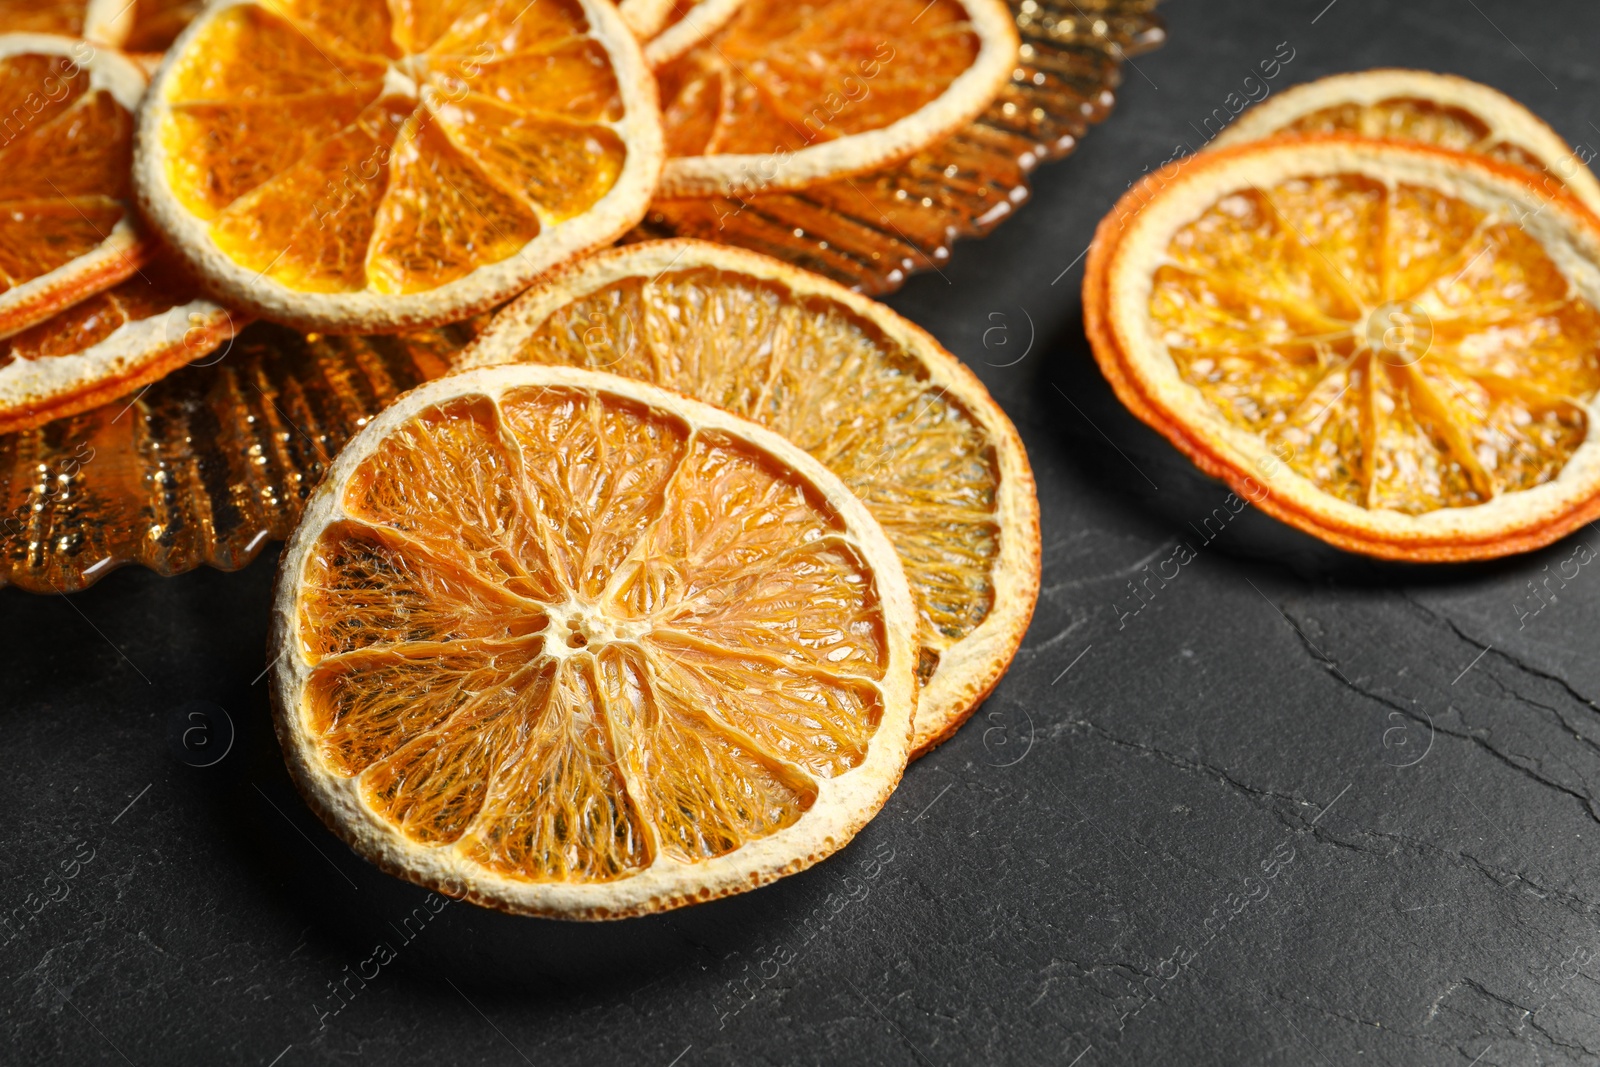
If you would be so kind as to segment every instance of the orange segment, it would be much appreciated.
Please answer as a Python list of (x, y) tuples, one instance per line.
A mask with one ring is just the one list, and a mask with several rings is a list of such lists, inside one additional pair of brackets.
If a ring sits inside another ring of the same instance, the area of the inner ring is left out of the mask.
[(365, 253), (374, 233), (390, 175), (387, 166), (397, 134), (410, 121), (405, 102), (387, 98), (366, 109), (358, 122), (315, 148), (296, 164), (236, 201), (217, 215), (210, 231), (219, 248), (259, 275), (311, 292), (349, 292), (362, 290), (369, 284)]
[(83, 33), (86, 10), (89, 6), (87, 0), (61, 0), (57, 2), (45, 2), (41, 0), (0, 0), (0, 24), (6, 32), (50, 33), (70, 37), (78, 37)]
[(490, 98), (511, 109), (567, 118), (576, 122), (617, 121), (624, 114), (616, 77), (603, 48), (591, 39), (574, 39), (534, 54), (513, 55), (481, 62), (469, 59), (453, 62), (448, 58), (430, 63), (430, 80), (443, 99), (460, 102), (469, 92)]
[(412, 841), (430, 846), (454, 843), (475, 823), (492, 783), (526, 757), (526, 740), (548, 708), (556, 665), (546, 662), (526, 667), (500, 684), (477, 694), (435, 729), (413, 736), (393, 754), (366, 771), (359, 779), (362, 798), (378, 815)]
[(22, 53), (0, 60), (0, 115), (5, 117), (0, 126), (0, 148), (9, 147), (27, 132), (27, 127), (48, 122), (70, 106), (89, 89), (88, 71), (77, 64), (71, 56)]
[[(455, 714), (478, 693), (491, 692), (538, 656), (538, 643), (480, 649), (477, 645), (464, 650), (460, 643), (411, 642), (336, 655), (319, 663), (308, 682), (307, 709), (321, 740), (321, 754), (342, 773), (355, 775), (393, 754), (407, 739), (425, 734)], [(448, 679), (450, 684), (438, 685), (440, 678)]]
[(361, 84), (383, 80), (386, 66), (376, 57), (333, 56), (302, 30), (284, 19), (252, 3), (227, 7), (210, 19), (175, 60), (163, 83), (163, 98), (172, 103), (202, 102), (223, 103), (349, 90)]
[(268, 0), (263, 6), (301, 29), (309, 42), (325, 42), (345, 55), (380, 56), (395, 56), (399, 54), (394, 45), (391, 11), (385, 0), (350, 0), (337, 4), (320, 3), (315, 0)]
[(543, 709), (525, 723), (530, 734), (514, 762), (510, 760), (486, 797), (476, 820), (480, 827), (468, 845), (468, 854), (491, 870), (519, 877), (532, 872), (541, 881), (601, 882), (623, 877), (648, 865), (652, 857), (641, 813), (626, 791), (609, 719), (604, 715), (595, 666), (568, 660), (559, 663)]
[[(806, 672), (790, 664), (762, 657), (741, 658), (718, 646), (704, 646), (665, 634), (650, 641), (651, 661), (662, 684), (717, 709), (723, 720), (791, 763), (832, 778), (864, 760), (881, 708), (880, 696), (873, 686), (824, 672)], [(748, 682), (765, 674), (772, 680), (769, 686), (754, 688)]]
[(377, 98), (381, 83), (371, 83), (353, 90), (227, 103), (188, 103), (174, 106), (172, 120), (163, 132), (166, 151), (174, 161), (175, 188), (185, 208), (203, 219), (211, 219), (239, 198), (291, 167), (313, 149), (355, 122), (363, 109)]
[(540, 233), (539, 220), (529, 205), (497, 184), (450, 142), (430, 115), (414, 113), (394, 143), (389, 185), (377, 210), (364, 270), (370, 286), (381, 293), (425, 292), (516, 254)]
[[(622, 705), (615, 721), (631, 748), (630, 768), (652, 813), (663, 851), (670, 857), (691, 863), (719, 857), (795, 824), (817, 800), (817, 786), (808, 776), (727, 723), (705, 706), (703, 693), (678, 688), (673, 677), (646, 651), (641, 665), (628, 669), (633, 650), (619, 650), (620, 672), (645, 679), (640, 709)], [(740, 681), (749, 685), (754, 680), (745, 675)]]
[(23, 200), (5, 203), (0, 218), (0, 271), (7, 289), (70, 263), (98, 248), (128, 211), (122, 203), (104, 198), (81, 198), (77, 199)]
[(53, 118), (38, 124), (28, 137), (17, 140), (0, 152), (0, 202), (50, 197), (103, 196), (125, 201), (128, 197), (131, 154), (132, 115), (106, 91), (92, 92)]
[(199, 274), (241, 305), (310, 330), (384, 332), (465, 318), (509, 297), (559, 260), (618, 237), (643, 215), (662, 163), (654, 87), (637, 46), (605, 0), (248, 0), (208, 10), (151, 89), (134, 170), (151, 217)]
[[(1037, 518), (1031, 475), (1016, 432), (979, 383), (933, 340), (888, 310), (818, 278), (758, 256), (697, 241), (642, 243), (602, 254), (538, 285), (498, 317), (460, 359), (462, 367), (521, 362), (594, 368), (658, 384), (728, 410), (776, 431), (826, 465), (872, 512), (895, 546), (919, 606), (919, 673), (926, 686), (918, 713), (916, 747), (923, 751), (954, 731), (1003, 672), (1026, 625), (1037, 589)], [(695, 558), (703, 582), (722, 572), (708, 561), (726, 559), (726, 569), (683, 623), (699, 640), (724, 641), (705, 627), (738, 604), (748, 605), (752, 625), (768, 604), (818, 604), (818, 618), (852, 617), (846, 566), (833, 558), (826, 527), (809, 528), (794, 519), (738, 537), (766, 536), (798, 566), (817, 568), (804, 590), (765, 590), (748, 585), (741, 562), (711, 537), (727, 535), (713, 511), (669, 551), (644, 551), (641, 575), (625, 574), (630, 606), (642, 613), (684, 582), (655, 559)], [(847, 632), (822, 629), (814, 646), (787, 646), (787, 653), (818, 666), (856, 663)], [(679, 471), (714, 482), (718, 469), (694, 465)], [(742, 654), (768, 648), (760, 641), (727, 647)], [(766, 633), (757, 626), (742, 632), (747, 643)], [(708, 547), (689, 549), (691, 533)]]
[(537, 533), (515, 490), (521, 465), (502, 442), (499, 409), (482, 401), (449, 405), (423, 415), (385, 441), (352, 476), (343, 501), (346, 511), (359, 519), (396, 528), (427, 544), (434, 554), (465, 556), (465, 567), (477, 578), (534, 598), (550, 598), (567, 587), (553, 580)]
[(505, 186), (517, 189), (552, 222), (560, 222), (580, 214), (614, 187), (626, 157), (626, 147), (611, 128), (600, 125), (581, 125), (519, 114), (487, 100), (469, 97), (461, 104), (440, 108), (439, 121), (455, 143)]
[(556, 588), (569, 596), (598, 597), (619, 567), (632, 555), (640, 537), (661, 519), (667, 484), (682, 462), (689, 428), (639, 408), (569, 393), (510, 397), (502, 408), (508, 427), (518, 442), (521, 472), (534, 508)]
[(523, 0), (476, 0), (468, 5), (446, 4), (445, 9), (460, 7), (463, 13), (437, 38), (412, 50), (442, 57), (470, 57), (481, 63), (533, 51), (542, 51), (574, 37), (589, 34), (592, 26), (583, 6), (575, 0), (540, 0), (536, 4)]
[(914, 698), (911, 600), (891, 547), (863, 508), (834, 477), (785, 440), (720, 411), (633, 381), (580, 371), (518, 366), (444, 377), (405, 396), (352, 440), (311, 503), (286, 553), (278, 604), (283, 655), (273, 695), (296, 777), (312, 801), (355, 848), (427, 885), (469, 885), (474, 899), (512, 910), (590, 918), (635, 914), (744, 890), (807, 865), (841, 846), (885, 800), (907, 757)]

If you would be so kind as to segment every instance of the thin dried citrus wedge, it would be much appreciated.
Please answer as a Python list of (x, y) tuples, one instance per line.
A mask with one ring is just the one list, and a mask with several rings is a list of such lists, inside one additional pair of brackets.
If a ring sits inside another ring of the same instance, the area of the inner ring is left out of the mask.
[[(122, 46), (134, 21), (134, 0), (0, 0), (0, 29), (7, 33), (42, 33), (84, 39), (113, 47)], [(152, 0), (136, 0), (146, 4)]]
[(518, 365), (445, 376), (403, 396), (348, 443), (313, 497), (282, 558), (274, 616), (276, 725), (293, 774), (312, 805), (353, 848), (391, 872), (505, 910), (585, 920), (637, 915), (743, 891), (804, 868), (842, 847), (888, 798), (907, 761), (914, 696), (915, 610), (894, 550), (863, 505), (821, 465), (780, 437), (725, 412), (642, 383), (588, 370)]
[(913, 749), (919, 755), (951, 735), (1004, 674), (1024, 634), (1037, 596), (1040, 560), (1037, 497), (1025, 450), (1012, 424), (975, 377), (931, 337), (887, 308), (827, 280), (764, 256), (707, 242), (677, 240), (627, 245), (576, 263), (542, 281), (499, 315), (457, 361), (465, 367), (520, 361), (602, 369), (663, 385), (751, 419), (784, 435), (829, 467), (873, 512), (900, 554), (920, 612), (918, 674), (923, 684)]
[(1251, 108), (1211, 143), (1216, 149), (1282, 135), (1354, 134), (1369, 138), (1413, 141), (1487, 156), (1548, 174), (1558, 186), (1567, 188), (1592, 210), (1600, 213), (1600, 181), (1555, 131), (1517, 101), (1487, 86), (1460, 77), (1406, 69), (1377, 69), (1326, 77), (1291, 88)]
[(157, 74), (140, 115), (135, 166), (137, 189), (148, 214), (203, 278), (240, 305), (306, 329), (380, 332), (461, 319), (511, 296), (548, 266), (619, 236), (643, 215), (660, 169), (661, 131), (654, 86), (638, 46), (606, 0), (420, 0), (391, 7), (382, 0), (248, 0), (213, 4), (180, 37)]
[(28, 428), (92, 408), (137, 389), (190, 362), (209, 356), (249, 321), (201, 297), (194, 281), (167, 256), (158, 257), (120, 285), (87, 298), (49, 319), (0, 342), (0, 435)]
[(669, 158), (661, 176), (661, 197), (736, 195), (798, 188), (899, 162), (963, 126), (983, 110), (1010, 77), (1017, 58), (1019, 33), (1005, 2), (997, 0), (748, 0), (721, 31), (658, 70)]
[(11, 33), (0, 35), (0, 183), (0, 338), (6, 337), (132, 275), (151, 253), (136, 229), (128, 178), (134, 110), (146, 85), (145, 74), (125, 57), (102, 45), (49, 34)]
[(1381, 557), (1425, 561), (1494, 557), (1545, 545), (1600, 514), (1600, 445), (1591, 432), (1600, 370), (1600, 222), (1570, 195), (1547, 196), (1542, 179), (1524, 168), (1445, 149), (1335, 135), (1262, 142), (1179, 161), (1145, 180), (1103, 221), (1092, 248), (1084, 288), (1086, 324), (1098, 362), (1125, 403), (1210, 473), (1279, 518), (1338, 546)]

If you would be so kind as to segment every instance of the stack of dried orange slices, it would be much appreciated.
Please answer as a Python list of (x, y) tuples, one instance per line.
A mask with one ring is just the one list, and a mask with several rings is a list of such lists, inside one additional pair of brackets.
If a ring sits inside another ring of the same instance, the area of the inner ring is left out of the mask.
[[(539, 0), (146, 0), (105, 8), (95, 1), (31, 7), (29, 33), (0, 36), (0, 105), (28, 120), (0, 146), (0, 432), (31, 426), (122, 396), (214, 349), (256, 317), (316, 332), (392, 332), (473, 319), (523, 292), (447, 375), (405, 395), (367, 424), (332, 463), (283, 556), (274, 614), (273, 691), (279, 734), (298, 785), (331, 827), (361, 853), (407, 878), (507, 910), (582, 919), (633, 915), (737, 892), (802, 868), (843, 846), (883, 805), (911, 757), (947, 739), (1002, 676), (1026, 628), (1038, 587), (1039, 509), (1017, 432), (971, 373), (927, 335), (880, 305), (776, 261), (696, 242), (645, 243), (590, 256), (635, 226), (656, 194), (795, 187), (885, 164), (926, 147), (985, 107), (1015, 62), (1016, 31), (1001, 0), (774, 5), (763, 0)], [(739, 174), (781, 156), (754, 184)]]
[(1600, 442), (1592, 432), (1600, 377), (1600, 188), (1554, 133), (1516, 103), (1480, 85), (1418, 72), (1377, 71), (1325, 80), (1284, 94), (1242, 117), (1224, 145), (1170, 165), (1134, 187), (1099, 226), (1084, 284), (1085, 317), (1095, 356), (1124, 404), (1197, 462), (1276, 517), (1338, 546), (1380, 557), (1421, 561), (1490, 558), (1547, 544), (1600, 515)]

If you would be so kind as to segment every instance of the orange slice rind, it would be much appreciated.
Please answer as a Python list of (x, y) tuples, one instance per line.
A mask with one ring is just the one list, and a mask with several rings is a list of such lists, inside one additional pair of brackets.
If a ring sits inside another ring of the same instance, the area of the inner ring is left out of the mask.
[(619, 918), (739, 893), (805, 867), (843, 846), (888, 798), (906, 763), (914, 702), (914, 608), (894, 551), (868, 512), (827, 470), (782, 438), (727, 413), (639, 382), (572, 368), (507, 366), (445, 376), (402, 396), (341, 450), (284, 551), (275, 598), (273, 692), (278, 733), (296, 783), (330, 827), (361, 854), (399, 876), (507, 911), (573, 919)]
[(72, 38), (38, 33), (0, 33), (0, 114), (7, 117), (0, 135), (0, 338), (14, 334), (133, 274), (150, 255), (136, 228), (128, 179), (133, 117), (146, 82), (143, 72), (125, 57), (107, 47)]
[(1490, 87), (1456, 76), (1408, 69), (1377, 69), (1326, 77), (1288, 89), (1248, 109), (1211, 143), (1217, 149), (1268, 138), (1292, 135), (1352, 134), (1372, 138), (1411, 141), (1482, 155), (1545, 173), (1600, 214), (1600, 182), (1560, 135), (1520, 103)]
[(720, 406), (782, 434), (825, 464), (872, 510), (901, 555), (919, 609), (919, 674), (922, 684), (913, 750), (919, 755), (951, 736), (1002, 677), (1024, 635), (1037, 597), (1040, 561), (1037, 496), (1026, 453), (1015, 429), (975, 376), (927, 334), (884, 306), (817, 276), (755, 253), (699, 241), (676, 240), (625, 245), (570, 265), (540, 282), (501, 313), (457, 359), (462, 368), (520, 361), (583, 366), (643, 379)]
[(9, 434), (99, 406), (147, 385), (186, 364), (210, 356), (249, 321), (201, 297), (193, 281), (175, 269), (167, 256), (153, 261), (119, 285), (86, 298), (49, 319), (0, 342), (0, 434)]
[(1543, 177), (1519, 166), (1434, 147), (1333, 135), (1258, 142), (1182, 160), (1140, 182), (1100, 225), (1084, 282), (1085, 321), (1096, 357), (1123, 402), (1206, 470), (1276, 517), (1343, 548), (1385, 558), (1434, 561), (1495, 557), (1548, 544), (1600, 513), (1600, 444), (1590, 435), (1600, 366), (1600, 222), (1569, 194), (1548, 195)]
[(180, 36), (153, 80), (139, 119), (134, 179), (145, 212), (200, 276), (228, 300), (267, 317), (314, 331), (385, 332), (457, 320), (504, 300), (555, 263), (614, 239), (642, 217), (660, 171), (661, 133), (653, 83), (640, 50), (613, 7), (602, 0), (493, 0), (461, 9), (438, 0), (390, 8), (377, 0), (234, 0), (209, 6)]
[(809, 0), (748, 0), (721, 30), (658, 69), (668, 156), (658, 193), (660, 197), (730, 196), (795, 189), (897, 163), (962, 127), (984, 110), (1012, 74), (1020, 44), (1015, 21), (1003, 0)]

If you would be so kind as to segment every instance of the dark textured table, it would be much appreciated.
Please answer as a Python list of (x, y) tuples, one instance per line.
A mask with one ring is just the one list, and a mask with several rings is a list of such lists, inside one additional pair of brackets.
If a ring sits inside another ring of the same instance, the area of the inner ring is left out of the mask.
[[(375, 871), (326, 833), (291, 788), (270, 728), (261, 672), (273, 552), (240, 574), (119, 572), (72, 599), (0, 591), (0, 849), (0, 1061), (161, 1064), (908, 1064), (1558, 1064), (1600, 1059), (1600, 644), (1600, 532), (1591, 529), (1537, 554), (1492, 565), (1403, 569), (1338, 554), (1251, 511), (1205, 524), (1228, 495), (1120, 409), (1089, 357), (1080, 324), (1081, 255), (1096, 220), (1139, 172), (1200, 143), (1210, 117), (1264, 60), (1289, 54), (1274, 87), (1341, 70), (1401, 64), (1457, 72), (1512, 92), (1578, 145), (1600, 145), (1600, 11), (1593, 3), (1513, 0), (1172, 0), (1169, 44), (1129, 69), (1120, 108), (1071, 160), (1045, 169), (1021, 215), (891, 301), (974, 365), (1023, 432), (1040, 480), (1044, 585), (1034, 625), (1009, 677), (957, 738), (910, 769), (900, 791), (853, 845), (816, 869), (743, 897), (654, 918), (594, 926), (516, 919), (439, 899)], [(1196, 556), (1137, 613), (1127, 584), (1182, 543)]]

